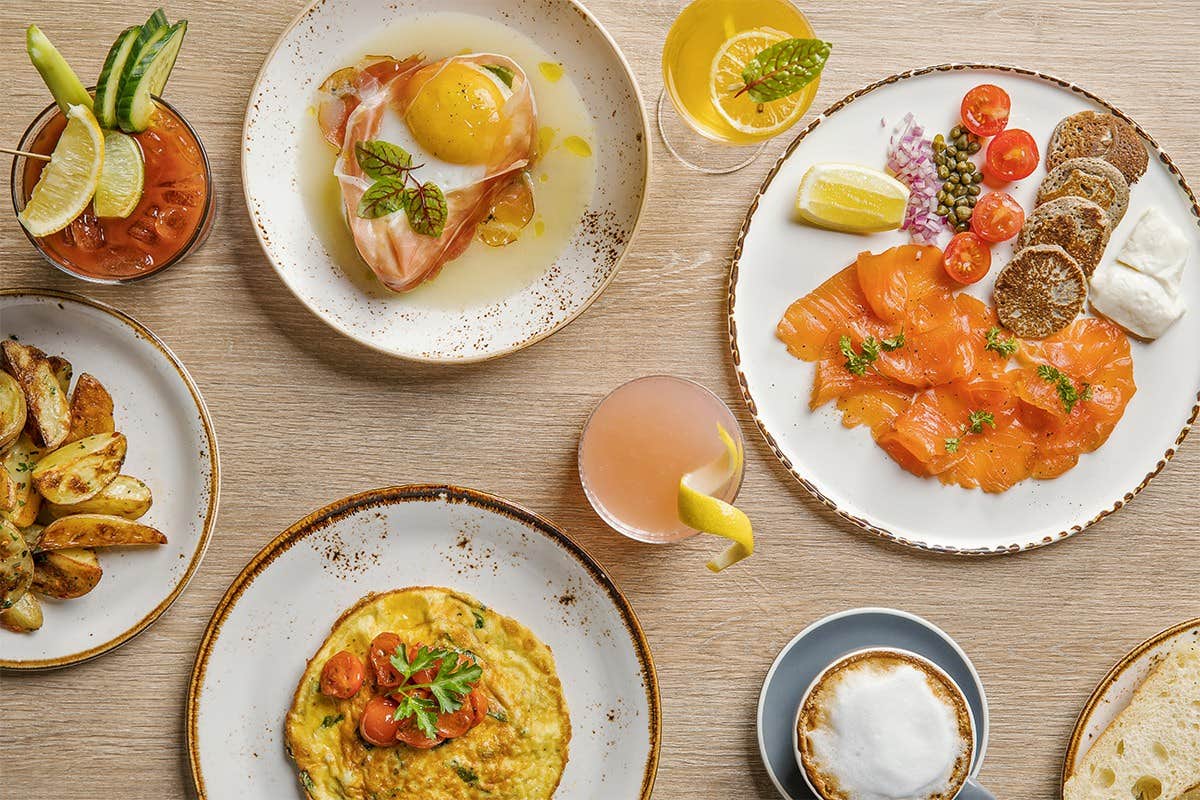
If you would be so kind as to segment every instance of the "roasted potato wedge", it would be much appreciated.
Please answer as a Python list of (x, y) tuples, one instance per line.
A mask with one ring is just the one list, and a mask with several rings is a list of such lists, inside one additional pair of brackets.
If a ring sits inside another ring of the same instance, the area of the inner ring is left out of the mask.
[(45, 529), (45, 525), (35, 523), (19, 529), (28, 546), (34, 551), (35, 555), (40, 548), (40, 540), (42, 533)]
[(152, 494), (148, 486), (138, 479), (127, 475), (119, 475), (95, 495), (88, 499), (75, 504), (63, 505), (46, 502), (43, 507), (47, 514), (54, 519), (74, 514), (87, 513), (103, 514), (122, 517), (131, 520), (136, 520), (145, 514), (152, 506)]
[(41, 350), (6, 338), (0, 345), (0, 361), (5, 371), (17, 381), (26, 399), (28, 419), (35, 433), (37, 442), (49, 449), (57, 448), (67, 438), (70, 421), (70, 411), (66, 393), (62, 391), (58, 378), (50, 361)]
[(26, 592), (32, 579), (33, 571), (33, 563), (31, 549), (18, 529), (6, 520), (0, 520), (0, 609), (11, 608)]
[(127, 444), (124, 436), (119, 433), (105, 433), (91, 436), (63, 446), (42, 456), (35, 465), (32, 476), (34, 487), (47, 501), (63, 505), (77, 503), (94, 496), (118, 476), (124, 462)]
[(21, 633), (31, 632), (39, 629), (43, 623), (43, 616), (40, 602), (34, 594), (27, 592), (11, 607), (0, 612), (0, 626), (12, 632)]
[(95, 588), (102, 576), (102, 570), (95, 552), (85, 548), (67, 548), (36, 554), (33, 579), (30, 590), (57, 599), (70, 599), (83, 596)]
[(98, 514), (76, 514), (58, 519), (48, 525), (41, 535), (40, 548), (44, 551), (78, 547), (143, 546), (166, 544), (167, 538), (161, 532), (149, 526), (117, 516)]
[(79, 377), (70, 401), (70, 429), (66, 441), (68, 443), (101, 433), (110, 433), (115, 431), (113, 412), (114, 408), (112, 397), (100, 382), (90, 374), (84, 373)]
[(10, 514), (18, 508), (19, 492), (19, 487), (15, 479), (10, 475), (6, 469), (0, 469), (0, 513)]
[(42, 499), (32, 485), (32, 472), (40, 454), (27, 433), (23, 433), (7, 452), (0, 463), (9, 478), (15, 484), (17, 493), (15, 504), (12, 509), (7, 511), (0, 507), (0, 516), (10, 521), (18, 528), (24, 528), (34, 523), (38, 516)]
[(73, 367), (70, 362), (60, 356), (50, 355), (46, 357), (49, 364), (64, 397), (70, 397), (70, 387), (73, 374)]
[(6, 372), (0, 372), (0, 451), (14, 442), (20, 435), (25, 426), (27, 417), (27, 405), (24, 393), (16, 379)]

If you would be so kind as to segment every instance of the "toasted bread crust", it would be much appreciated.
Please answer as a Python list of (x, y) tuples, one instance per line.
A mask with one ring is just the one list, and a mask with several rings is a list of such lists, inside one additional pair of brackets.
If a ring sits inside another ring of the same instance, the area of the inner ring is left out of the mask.
[(1082, 268), (1086, 276), (1090, 277), (1100, 263), (1109, 239), (1111, 228), (1108, 215), (1099, 205), (1079, 197), (1062, 197), (1038, 206), (1022, 227), (1016, 245), (1018, 250), (1036, 245), (1057, 245), (1064, 249)]
[(1089, 157), (1069, 159), (1051, 171), (1041, 183), (1035, 204), (1039, 206), (1063, 197), (1078, 197), (1095, 203), (1107, 212), (1111, 228), (1115, 229), (1126, 213), (1129, 203), (1129, 187), (1122, 173), (1113, 165), (1102, 159)]
[(1087, 278), (1079, 264), (1059, 245), (1035, 245), (1019, 250), (1012, 260), (998, 275), (994, 291), (996, 309), (1001, 324), (1023, 338), (1040, 339), (1062, 330), (1082, 312), (1087, 295)]
[(1063, 119), (1054, 130), (1047, 150), (1046, 161), (1047, 169), (1053, 170), (1070, 159), (1092, 157), (1103, 159), (1117, 168), (1129, 184), (1135, 183), (1145, 172), (1148, 165), (1148, 153), (1137, 131), (1128, 123), (1112, 114), (1102, 114), (1092, 111), (1083, 111)]

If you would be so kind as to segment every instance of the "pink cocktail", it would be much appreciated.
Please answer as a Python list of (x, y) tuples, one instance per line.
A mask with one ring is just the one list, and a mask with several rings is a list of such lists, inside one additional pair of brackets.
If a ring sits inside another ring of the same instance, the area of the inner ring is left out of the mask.
[[(681, 477), (716, 462), (728, 452), (717, 430), (723, 427), (741, 451), (744, 442), (733, 414), (716, 395), (693, 381), (667, 376), (648, 376), (622, 385), (601, 401), (585, 425), (579, 445), (578, 466), (584, 491), (597, 513), (615, 530), (633, 539), (654, 543), (677, 542), (698, 532), (680, 522), (677, 509)], [(740, 462), (727, 481), (712, 492), (713, 496), (732, 504), (740, 487), (744, 471)]]

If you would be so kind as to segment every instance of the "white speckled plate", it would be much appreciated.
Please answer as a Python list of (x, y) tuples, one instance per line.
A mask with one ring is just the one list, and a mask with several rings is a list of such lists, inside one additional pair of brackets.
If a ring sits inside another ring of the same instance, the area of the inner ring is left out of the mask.
[[(242, 168), (246, 202), (256, 233), (271, 265), (300, 301), (335, 329), (367, 346), (398, 357), (431, 362), (477, 361), (508, 354), (545, 338), (582, 313), (611, 282), (634, 233), (641, 211), (648, 177), (650, 149), (646, 116), (630, 67), (609, 35), (582, 5), (569, 0), (317, 0), (290, 25), (267, 58), (248, 103), (243, 138)], [(355, 62), (357, 52), (379, 37), (380, 31), (414, 16), (434, 12), (460, 12), (494, 19), (520, 33), (564, 65), (586, 106), (596, 131), (592, 147), (598, 168), (592, 200), (564, 251), (526, 286), (512, 289), (503, 297), (454, 308), (384, 291), (354, 255), (332, 253), (302, 196), (298, 164), (304, 153), (304, 127), (316, 124), (310, 112), (318, 86), (332, 71)]]
[(72, 362), (75, 376), (85, 372), (95, 375), (113, 396), (116, 428), (128, 438), (128, 451), (123, 471), (145, 481), (153, 493), (154, 505), (142, 520), (166, 533), (168, 544), (153, 548), (109, 548), (98, 551), (104, 577), (95, 589), (83, 597), (65, 601), (43, 600), (44, 625), (38, 631), (22, 635), (0, 630), (0, 668), (25, 670), (60, 667), (94, 658), (126, 642), (154, 622), (182, 592), (199, 565), (216, 521), (219, 487), (219, 463), (215, 435), (204, 402), (186, 370), (165, 345), (139, 323), (115, 309), (80, 296), (48, 290), (0, 289), (0, 337), (13, 337)]
[(201, 800), (237, 797), (246, 800), (278, 800), (302, 796), (294, 766), (284, 752), (283, 723), (298, 679), (339, 615), (366, 594), (417, 585), (435, 585), (461, 590), (527, 626), (552, 649), (570, 713), (573, 733), (568, 764), (555, 797), (559, 800), (587, 800), (598, 797), (649, 799), (657, 767), (660, 735), (658, 687), (649, 649), (632, 609), (604, 571), (579, 546), (547, 520), (499, 498), (472, 490), (446, 486), (407, 486), (370, 491), (341, 500), (300, 520), (263, 549), (238, 576), (217, 608), (200, 645), (187, 700), (187, 742), (194, 781)]
[[(1044, 151), (1054, 126), (1064, 117), (1087, 108), (1121, 114), (1095, 95), (1065, 81), (1021, 68), (947, 64), (888, 77), (839, 101), (810, 124), (770, 172), (745, 221), (735, 254), (729, 284), (729, 325), (732, 356), (746, 402), (769, 445), (797, 480), (834, 512), (867, 532), (916, 548), (958, 554), (1010, 553), (1056, 542), (1081, 531), (1129, 502), (1169, 461), (1196, 418), (1200, 368), (1194, 349), (1200, 334), (1200, 206), (1168, 155), (1139, 127), (1150, 156), (1148, 171), (1132, 189), (1129, 210), (1113, 235), (1105, 258), (1112, 260), (1145, 210), (1155, 205), (1193, 241), (1190, 263), (1184, 274), (1182, 292), (1190, 311), (1155, 343), (1131, 342), (1137, 391), (1107, 443), (1060, 478), (1045, 481), (1027, 480), (1004, 493), (991, 495), (917, 477), (901, 469), (873, 441), (867, 428), (844, 429), (832, 404), (813, 412), (807, 407), (815, 366), (792, 357), (774, 331), (788, 305), (852, 262), (861, 250), (881, 251), (908, 240), (902, 232), (857, 236), (820, 230), (793, 221), (795, 191), (806, 168), (817, 162), (855, 160), (883, 167), (891, 128), (909, 111), (933, 133), (954, 126), (961, 98), (971, 87), (987, 81), (1001, 86), (1012, 96), (1012, 127), (1028, 129)], [(993, 279), (1010, 256), (1011, 243), (994, 248), (992, 272), (970, 292), (990, 303)], [(1045, 171), (1041, 166), (1032, 176), (1008, 189), (1028, 210)]]
[(1122, 658), (1101, 681), (1083, 708), (1070, 738), (1064, 763), (1062, 778), (1064, 783), (1072, 774), (1094, 742), (1129, 704), (1133, 694), (1163, 656), (1189, 641), (1200, 642), (1200, 617), (1171, 627), (1157, 634), (1139, 645)]

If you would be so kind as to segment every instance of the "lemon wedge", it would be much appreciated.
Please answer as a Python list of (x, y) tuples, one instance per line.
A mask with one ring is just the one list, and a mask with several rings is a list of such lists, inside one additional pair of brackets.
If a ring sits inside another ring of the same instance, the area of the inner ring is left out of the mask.
[(20, 221), (34, 237), (48, 236), (65, 228), (84, 211), (96, 191), (104, 161), (104, 135), (91, 110), (82, 105), (70, 105), (66, 113), (68, 122), (52, 153), (51, 161), (43, 170), (26, 206), (18, 215)]
[(95, 215), (104, 218), (127, 218), (140, 202), (143, 193), (145, 172), (143, 154), (136, 140), (132, 137), (117, 131), (105, 131), (104, 136), (104, 161), (94, 199)]
[(750, 556), (755, 549), (751, 523), (743, 511), (711, 495), (731, 480), (742, 467), (744, 455), (741, 449), (724, 428), (718, 424), (717, 431), (727, 451), (709, 464), (684, 476), (680, 482), (678, 498), (678, 515), (684, 524), (701, 532), (729, 539), (731, 543), (723, 553), (709, 562), (707, 566), (712, 572), (719, 572)]
[(871, 233), (898, 229), (903, 221), (910, 194), (909, 189), (902, 183), (884, 172), (857, 164), (833, 163), (822, 163), (811, 166), (802, 179), (798, 191), (796, 209), (799, 218), (811, 224), (838, 231), (856, 233)]
[(791, 127), (802, 117), (809, 104), (808, 92), (798, 92), (782, 99), (760, 104), (751, 99), (748, 93), (737, 93), (744, 85), (743, 72), (748, 64), (762, 51), (791, 37), (786, 33), (770, 28), (758, 28), (743, 32), (727, 40), (718, 51), (711, 65), (709, 88), (711, 101), (718, 112), (735, 130), (757, 138), (769, 138)]

